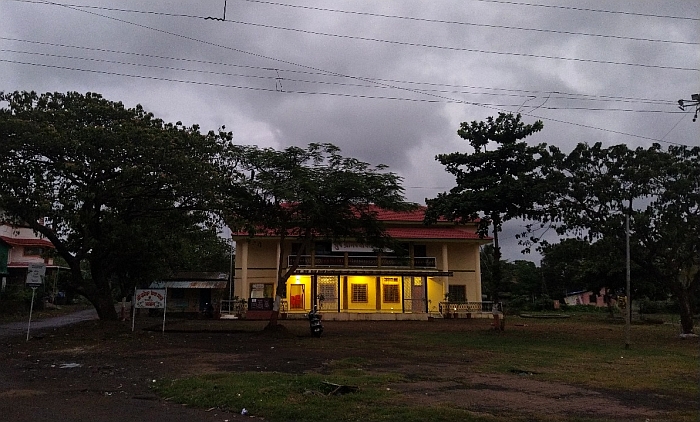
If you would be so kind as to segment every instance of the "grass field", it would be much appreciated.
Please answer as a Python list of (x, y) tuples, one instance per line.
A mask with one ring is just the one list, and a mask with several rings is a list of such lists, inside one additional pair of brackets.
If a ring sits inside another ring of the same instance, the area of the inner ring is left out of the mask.
[[(697, 421), (700, 392), (698, 385), (700, 350), (697, 339), (679, 340), (678, 327), (671, 324), (633, 325), (631, 333), (631, 348), (625, 350), (624, 325), (601, 314), (582, 314), (566, 319), (534, 319), (508, 318), (504, 333), (491, 330), (488, 321), (388, 322), (326, 323), (326, 334), (320, 339), (311, 339), (303, 322), (285, 323), (284, 335), (260, 335), (256, 340), (258, 365), (255, 370), (210, 373), (169, 380), (158, 388), (159, 394), (174, 401), (204, 408), (243, 409), (271, 421), (352, 421), (421, 421), (570, 420), (581, 421), (662, 420)], [(311, 356), (320, 357), (321, 364), (312, 359), (303, 370), (287, 370), (279, 354), (295, 359)], [(331, 388), (323, 382), (359, 387), (357, 392), (340, 395), (328, 395)], [(260, 323), (237, 323), (236, 331), (260, 330)], [(595, 405), (606, 406), (604, 399), (609, 401), (608, 409), (595, 410)], [(545, 404), (539, 409), (537, 399)], [(180, 328), (187, 332), (186, 322)]]

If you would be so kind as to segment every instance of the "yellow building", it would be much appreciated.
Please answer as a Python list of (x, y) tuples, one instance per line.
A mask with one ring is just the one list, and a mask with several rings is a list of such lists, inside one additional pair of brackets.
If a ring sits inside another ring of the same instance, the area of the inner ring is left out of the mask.
[[(404, 244), (409, 254), (401, 256), (389, 251), (378, 253), (369, 246), (345, 242), (317, 241), (312, 251), (299, 257), (299, 266), (287, 282), (286, 296), (281, 309), (282, 313), (291, 316), (308, 312), (316, 303), (326, 319), (426, 319), (430, 316), (446, 315), (450, 310), (467, 317), (483, 313), (479, 246), (491, 240), (478, 238), (475, 224), (458, 225), (444, 220), (426, 227), (423, 222), (425, 207), (409, 212), (380, 211), (377, 218), (385, 224), (387, 234)], [(244, 233), (233, 234), (237, 249), (233, 291), (235, 296), (249, 300), (249, 314), (268, 308), (273, 301), (279, 267), (279, 238), (263, 232), (251, 237)], [(283, 249), (287, 252), (282, 264), (287, 268), (295, 262), (297, 246), (290, 239)]]

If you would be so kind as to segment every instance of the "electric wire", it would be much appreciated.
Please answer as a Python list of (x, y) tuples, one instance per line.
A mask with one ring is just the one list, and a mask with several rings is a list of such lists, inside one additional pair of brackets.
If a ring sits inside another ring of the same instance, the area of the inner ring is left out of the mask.
[(472, 0), (487, 3), (491, 3), (512, 5), (519, 6), (537, 7), (558, 9), (590, 12), (610, 14), (616, 14), (636, 16), (647, 17), (684, 20), (700, 21), (700, 18), (696, 18), (680, 16), (653, 14), (648, 14), (636, 12), (620, 11), (616, 11), (567, 6), (539, 4), (518, 2), (502, 0)]
[[(491, 108), (517, 107), (519, 104), (504, 104), (477, 102), (454, 99), (450, 100), (444, 99), (437, 99), (433, 100), (422, 98), (414, 98), (360, 94), (354, 94), (334, 92), (327, 92), (296, 90), (258, 87), (179, 79), (145, 75), (130, 74), (120, 72), (78, 68), (53, 64), (34, 63), (5, 59), (0, 59), (0, 62), (66, 70), (142, 79), (145, 79), (199, 85), (227, 88), (289, 94), (333, 96), (351, 98), (374, 99), (428, 103), (463, 104)], [(625, 109), (617, 108), (557, 107), (535, 107), (535, 109), (560, 110), (612, 111), (619, 112), (670, 114), (680, 114), (689, 113), (682, 111)], [(164, 68), (168, 67), (144, 65), (148, 67)], [(558, 121), (548, 117), (542, 119)], [(170, 69), (174, 70), (192, 70), (186, 69)], [(208, 71), (194, 71), (208, 73)], [(522, 115), (529, 115), (523, 111)]]
[(548, 33), (617, 39), (624, 40), (679, 44), (694, 45), (700, 45), (698, 42), (643, 38), (622, 36), (557, 30), (508, 26), (504, 25), (484, 24), (469, 22), (415, 17), (396, 15), (335, 9), (291, 4), (259, 0), (240, 0), (240, 1), (293, 8), (335, 13), (374, 17), (396, 19), (412, 21), (456, 25), (471, 26), (498, 29), (502, 29)]
[[(412, 47), (466, 52), (470, 53), (505, 56), (532, 58), (608, 65), (628, 66), (657, 69), (700, 72), (700, 69), (678, 66), (671, 66), (642, 63), (622, 62), (612, 60), (590, 59), (575, 57), (544, 55), (528, 53), (508, 52), (461, 47), (449, 46), (411, 42), (399, 41), (357, 36), (337, 34), (271, 25), (226, 19), (221, 21), (237, 24), (277, 30), (329, 37), (332, 38), (356, 40)], [(85, 10), (86, 6), (76, 6), (46, 1), (22, 0), (13, 0), (15, 1), (30, 2), (42, 4), (58, 6), (93, 14), (128, 23), (139, 25), (131, 22)], [(203, 16), (198, 18), (205, 19)], [(112, 10), (107, 7), (106, 10)]]
[[(699, 42), (634, 37), (603, 34), (534, 28), (519, 27), (503, 25), (487, 24), (459, 21), (415, 17), (334, 9), (256, 0), (241, 0), (247, 2), (317, 11), (345, 14), (412, 21), (443, 24), (480, 27), (494, 29), (500, 29), (569, 35), (616, 39), (620, 40), (663, 43), (685, 45), (700, 45)], [(214, 19), (214, 18), (197, 15), (117, 8), (100, 6), (63, 3), (59, 5), (81, 8), (129, 13), (147, 14), (171, 17), (177, 17), (197, 19)], [(59, 4), (40, 0), (9, 0), (14, 2), (41, 4)], [(244, 22), (218, 18), (214, 20), (240, 23)]]
[[(0, 49), (0, 52), (33, 55), (44, 57), (58, 58), (94, 62), (167, 70), (224, 76), (238, 77), (311, 84), (379, 89), (392, 89), (383, 85), (371, 85), (288, 78), (281, 78), (277, 72), (276, 76), (253, 75), (207, 70), (182, 68), (167, 66), (128, 62), (113, 60), (72, 56), (56, 54), (5, 49)], [(664, 110), (650, 110), (592, 107), (544, 107), (544, 103), (540, 106), (527, 106), (523, 104), (520, 108), (531, 107), (553, 110), (565, 110), (618, 111), (660, 113), (671, 113)], [(433, 92), (470, 95), (484, 95), (506, 97), (524, 97), (535, 100), (538, 96), (506, 93), (457, 91), (452, 90), (416, 89), (421, 92)], [(579, 98), (568, 96), (553, 96), (549, 95), (547, 99), (559, 99), (579, 101), (597, 101), (667, 105), (674, 102), (667, 101), (659, 102), (644, 102), (625, 100)], [(495, 106), (515, 106), (502, 104), (488, 104)]]
[[(105, 15), (68, 6), (62, 6), (69, 9), (88, 14), (146, 29), (215, 47), (237, 52), (255, 57), (287, 64), (317, 71), (329, 72), (329, 74), (361, 80), (360, 78), (345, 75), (335, 72), (326, 71), (310, 66), (296, 63), (286, 60), (267, 56), (259, 53), (249, 52), (244, 50), (207, 41), (161, 29)], [(672, 144), (683, 145), (668, 141), (661, 141), (654, 138), (608, 129), (583, 124), (548, 118), (542, 118), (550, 121), (603, 131), (616, 134)], [(462, 101), (454, 101), (463, 104), (467, 104), (478, 105), (482, 107), (494, 109), (498, 111), (509, 111), (494, 107), (484, 106), (477, 103), (473, 103)], [(423, 94), (449, 101), (455, 100), (440, 95), (423, 93)], [(409, 92), (417, 92), (417, 91), (404, 87), (394, 87)], [(521, 113), (539, 119), (542, 117), (529, 113)], [(429, 102), (439, 102), (436, 100), (426, 100)], [(60, 4), (55, 5), (61, 6)], [(206, 83), (201, 84), (206, 85)]]
[[(546, 95), (555, 98), (578, 100), (637, 103), (664, 105), (677, 105), (677, 100), (652, 99), (648, 98), (601, 95), (574, 93), (558, 91), (545, 91), (501, 88), (481, 86), (463, 85), (376, 78), (361, 76), (348, 76), (355, 79), (369, 82), (394, 83), (413, 85), (423, 85), (433, 87), (442, 87), (466, 89), (478, 89), (490, 91), (503, 91), (509, 94), (482, 92), (473, 94), (510, 96), (534, 98), (538, 95)], [(46, 42), (5, 37), (0, 37), (0, 40), (12, 41), (46, 46), (77, 49), (142, 57), (179, 61), (198, 64), (206, 64), (231, 67), (309, 75), (346, 78), (346, 75), (340, 76), (324, 71), (313, 72), (284, 68), (244, 65), (195, 59), (155, 55), (133, 52)], [(455, 93), (470, 93), (462, 91), (430, 90), (423, 88), (414, 88), (420, 91)], [(292, 79), (282, 78), (288, 81)]]

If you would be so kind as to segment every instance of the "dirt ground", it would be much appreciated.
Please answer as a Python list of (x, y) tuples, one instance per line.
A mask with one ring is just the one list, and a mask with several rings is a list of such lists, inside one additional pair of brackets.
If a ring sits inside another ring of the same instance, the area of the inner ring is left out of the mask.
[[(685, 403), (675, 403), (672, 398), (643, 393), (600, 391), (538, 380), (523, 374), (485, 374), (474, 371), (474, 360), (469, 356), (456, 354), (442, 362), (416, 361), (415, 354), (389, 355), (381, 349), (401, 342), (401, 330), (453, 331), (484, 330), (488, 321), (381, 322), (325, 322), (325, 335), (318, 340), (308, 335), (308, 324), (304, 321), (283, 321), (285, 329), (275, 333), (263, 332), (264, 322), (224, 321), (192, 321), (168, 322), (168, 332), (161, 334), (158, 319), (142, 318), (133, 334), (129, 322), (105, 324), (92, 321), (36, 332), (28, 343), (23, 335), (0, 338), (0, 420), (21, 422), (64, 421), (194, 421), (201, 422), (252, 419), (239, 414), (237, 408), (229, 412), (218, 409), (191, 409), (157, 397), (152, 387), (165, 380), (203, 373), (239, 371), (273, 371), (297, 373), (308, 371), (323, 371), (328, 362), (352, 357), (368, 359), (376, 371), (389, 370), (403, 373), (410, 382), (389, 386), (399, 391), (407, 401), (426, 404), (451, 403), (479, 414), (498, 415), (507, 412), (563, 420), (571, 416), (609, 417), (618, 421), (668, 421), (668, 411)], [(700, 407), (700, 400), (690, 406)]]

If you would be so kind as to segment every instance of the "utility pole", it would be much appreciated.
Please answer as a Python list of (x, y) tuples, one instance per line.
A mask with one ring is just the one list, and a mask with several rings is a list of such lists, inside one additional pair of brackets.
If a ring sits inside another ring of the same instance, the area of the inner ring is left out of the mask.
[(630, 235), (629, 222), (631, 210), (631, 200), (630, 203), (630, 208), (625, 220), (626, 232), (626, 306), (625, 313), (626, 311), (625, 326), (625, 349), (630, 349), (631, 314), (632, 310), (631, 289), (631, 273), (630, 250)]
[(691, 100), (684, 100), (682, 99), (678, 100), (679, 108), (684, 111), (686, 107), (691, 107), (689, 108), (695, 107), (695, 112), (693, 120), (694, 123), (698, 119), (698, 114), (700, 111), (700, 94), (691, 94)]

